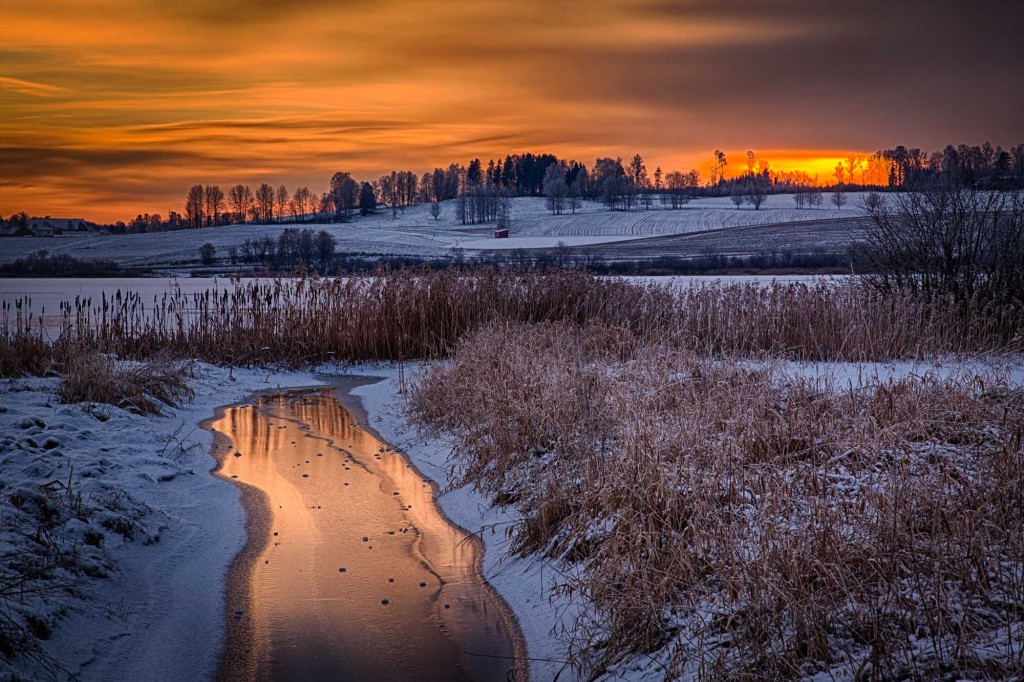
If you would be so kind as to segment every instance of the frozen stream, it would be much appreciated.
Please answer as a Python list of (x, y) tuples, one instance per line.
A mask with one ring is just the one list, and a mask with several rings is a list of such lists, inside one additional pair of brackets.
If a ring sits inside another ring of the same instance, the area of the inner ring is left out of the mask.
[(434, 501), (434, 488), (402, 456), (357, 423), (357, 406), (346, 407), (335, 393), (328, 389), (264, 395), (252, 403), (225, 408), (209, 426), (218, 433), (222, 463), (218, 474), (240, 485), (249, 522), (247, 547), (236, 561), (228, 580), (227, 646), (221, 662), (221, 680), (506, 680), (514, 675), (517, 634), (506, 607), (481, 579), (477, 565), (480, 548), (475, 540), (443, 517)]

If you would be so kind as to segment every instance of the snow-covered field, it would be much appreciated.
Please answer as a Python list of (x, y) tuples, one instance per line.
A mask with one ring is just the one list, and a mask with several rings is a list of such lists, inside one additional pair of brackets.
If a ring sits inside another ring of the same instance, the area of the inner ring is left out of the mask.
[(602, 244), (633, 239), (633, 237), (618, 235), (611, 235), (607, 236), (543, 236), (482, 239), (459, 243), (459, 247), (471, 251), (487, 250), (499, 251), (519, 249), (545, 249), (563, 246), (569, 247)]
[[(512, 223), (509, 240), (494, 240), (493, 225), (462, 226), (456, 219), (454, 201), (445, 202), (439, 221), (431, 218), (427, 204), (408, 208), (393, 219), (390, 211), (385, 209), (372, 216), (355, 216), (351, 223), (300, 225), (330, 232), (336, 238), (338, 253), (432, 257), (450, 254), (452, 249), (481, 250), (517, 248), (552, 248), (561, 240), (569, 245), (601, 243), (744, 226), (855, 217), (861, 215), (859, 193), (848, 194), (848, 204), (840, 210), (828, 203), (815, 209), (796, 209), (792, 195), (771, 195), (759, 211), (746, 206), (737, 210), (727, 197), (698, 199), (678, 210), (668, 210), (657, 204), (648, 211), (641, 207), (628, 211), (606, 211), (601, 203), (586, 201), (576, 214), (551, 215), (543, 198), (521, 198), (513, 200)], [(215, 246), (218, 258), (226, 258), (226, 249), (263, 236), (275, 237), (289, 225), (237, 225), (173, 232), (104, 236), (90, 235), (3, 238), (0, 242), (0, 263), (9, 262), (39, 250), (88, 259), (110, 259), (127, 266), (188, 267), (199, 263), (199, 246), (207, 242)], [(514, 242), (523, 238), (536, 241)]]

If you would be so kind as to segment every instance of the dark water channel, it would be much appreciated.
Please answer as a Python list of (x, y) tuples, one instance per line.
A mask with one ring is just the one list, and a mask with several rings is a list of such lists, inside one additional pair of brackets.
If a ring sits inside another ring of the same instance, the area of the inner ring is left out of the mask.
[(269, 394), (252, 403), (226, 408), (212, 424), (224, 453), (219, 474), (241, 485), (249, 522), (249, 543), (229, 574), (227, 642), (219, 677), (230, 680), (467, 680), (482, 681), (514, 679), (516, 628), (503, 604), (482, 581), (477, 571), (479, 544), (445, 519), (432, 499), (434, 491), (404, 457), (357, 424), (357, 417), (329, 390)]

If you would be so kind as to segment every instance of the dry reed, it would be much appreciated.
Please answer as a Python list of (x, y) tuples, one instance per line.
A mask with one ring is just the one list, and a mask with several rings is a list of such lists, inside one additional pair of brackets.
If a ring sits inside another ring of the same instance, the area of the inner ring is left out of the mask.
[(676, 348), (716, 355), (766, 355), (809, 360), (874, 360), (1020, 349), (1024, 343), (1024, 318), (1009, 311), (966, 311), (943, 300), (923, 301), (904, 294), (880, 294), (853, 281), (841, 284), (744, 284), (674, 287), (598, 278), (576, 271), (452, 270), (381, 272), (376, 277), (324, 279), (313, 277), (289, 280), (235, 281), (229, 289), (186, 295), (177, 290), (146, 303), (137, 294), (118, 292), (99, 301), (77, 300), (62, 307), (62, 333), (57, 346), (86, 347), (136, 360), (159, 352), (225, 364), (279, 364), (298, 366), (333, 360), (347, 362), (444, 358), (464, 334), (492, 321), (598, 323), (626, 329), (641, 338), (669, 342)]
[(21, 300), (12, 302), (4, 301), (0, 310), (0, 377), (42, 376), (50, 370), (52, 361), (52, 348), (46, 341), (42, 328), (33, 322), (33, 318), (29, 311), (29, 301)]
[(841, 390), (779, 371), (701, 357), (637, 337), (621, 327), (546, 325), (494, 325), (466, 337), (451, 361), (431, 365), (413, 383), (409, 414), (430, 433), (454, 436), (458, 479), (514, 505), (522, 515), (510, 535), (521, 554), (539, 552), (576, 565), (561, 588), (572, 599), (583, 597), (587, 606), (567, 634), (569, 658), (580, 673), (596, 677), (638, 654), (657, 653), (668, 679), (801, 679), (821, 672), (838, 678), (927, 680), (959, 675), (996, 679), (1020, 673), (1024, 664), (1024, 395), (991, 376), (916, 377)]
[(562, 589), (591, 603), (569, 635), (569, 654), (578, 670), (596, 675), (641, 652), (658, 652), (670, 678), (692, 674), (709, 679), (799, 678), (823, 671), (847, 677), (924, 679), (962, 673), (991, 678), (1021, 670), (1024, 602), (1024, 476), (1020, 393), (994, 380), (917, 378), (841, 391), (742, 364), (742, 358), (863, 361), (1022, 350), (1024, 317), (1009, 308), (994, 310), (873, 291), (854, 280), (837, 284), (710, 285), (679, 288), (594, 277), (574, 271), (380, 271), (376, 277), (233, 282), (229, 289), (188, 295), (175, 291), (146, 303), (134, 292), (64, 305), (61, 334), (51, 349), (20, 308), (0, 320), (0, 374), (63, 372), (62, 401), (97, 400), (147, 412), (186, 396), (187, 386), (166, 359), (154, 376), (132, 375), (141, 366), (111, 361), (109, 353), (130, 361), (175, 357), (239, 365), (455, 358), (429, 368), (414, 384), (411, 414), (425, 427), (457, 437), (461, 478), (520, 508), (523, 520), (512, 530), (516, 548), (579, 564)]

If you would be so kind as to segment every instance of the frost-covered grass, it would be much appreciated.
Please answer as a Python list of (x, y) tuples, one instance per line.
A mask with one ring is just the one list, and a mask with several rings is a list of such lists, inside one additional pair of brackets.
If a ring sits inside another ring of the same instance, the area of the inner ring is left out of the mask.
[(558, 563), (558, 593), (577, 609), (564, 643), (576, 673), (660, 679), (872, 679), (1007, 679), (1024, 667), (1024, 444), (1024, 390), (998, 370), (932, 371), (881, 380), (869, 373), (840, 382), (790, 371), (786, 365), (715, 359), (613, 328), (550, 323), (518, 326), (493, 325), (463, 340), (452, 360), (433, 364), (412, 382), (411, 415), (430, 435), (453, 438), (455, 479), (516, 510), (511, 550), (523, 556), (543, 555)]
[(87, 350), (79, 352), (71, 350), (63, 367), (57, 393), (60, 403), (96, 403), (114, 406), (141, 414), (160, 414), (165, 407), (175, 407), (182, 399), (192, 397), (192, 390), (188, 382), (191, 368), (181, 363), (156, 357), (133, 363), (119, 363), (111, 357)]

